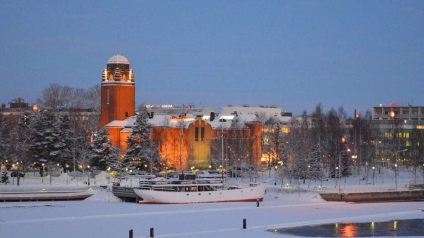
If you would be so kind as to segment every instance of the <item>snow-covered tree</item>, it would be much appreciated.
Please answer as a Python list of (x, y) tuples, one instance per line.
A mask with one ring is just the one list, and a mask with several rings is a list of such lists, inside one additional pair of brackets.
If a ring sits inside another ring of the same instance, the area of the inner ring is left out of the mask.
[(123, 161), (122, 161), (124, 166), (143, 166), (141, 167), (147, 166), (151, 170), (158, 165), (158, 152), (157, 147), (153, 141), (150, 137), (152, 129), (152, 125), (148, 123), (148, 114), (146, 110), (137, 114), (135, 124), (130, 135), (127, 140), (127, 148)]
[[(346, 153), (347, 145), (341, 143), (341, 139), (344, 135), (345, 128), (341, 121), (341, 117), (338, 115), (342, 115), (345, 113), (341, 113), (341, 108), (338, 113), (333, 107), (326, 115), (325, 121), (326, 125), (326, 138), (328, 147), (327, 152), (331, 159), (330, 162), (330, 176), (335, 178), (337, 172), (336, 169), (341, 166), (343, 176), (344, 175), (348, 175), (350, 169), (347, 163), (348, 159), (348, 154)], [(341, 163), (339, 166), (339, 157), (341, 157)]]
[(8, 118), (7, 118), (2, 114), (0, 114), (0, 161), (1, 163), (5, 163), (7, 162), (5, 161), (10, 159), (11, 151), (13, 145), (13, 141), (12, 137), (11, 132), (14, 126), (13, 125), (13, 121)]
[(14, 128), (12, 132), (15, 139), (14, 148), (14, 155), (17, 157), (15, 162), (19, 162), (21, 169), (24, 169), (34, 162), (32, 159), (31, 150), (30, 152), (31, 142), (31, 138), (29, 135), (31, 134), (30, 123), (31, 118), (33, 113), (29, 111), (25, 111), (21, 117), (18, 123)]
[(66, 164), (71, 164), (72, 162), (73, 155), (72, 154), (72, 147), (73, 145), (72, 140), (73, 132), (71, 129), (71, 125), (70, 116), (66, 114), (59, 116), (57, 123), (58, 130), (60, 135), (59, 139), (61, 143), (61, 148), (60, 152), (58, 156), (57, 163), (58, 163), (63, 166), (64, 168)]
[(308, 126), (308, 116), (305, 110), (302, 115), (301, 119), (294, 118), (290, 121), (290, 125), (291, 129), (289, 134), (287, 135), (285, 147), (285, 151), (287, 158), (284, 171), (284, 174), (291, 179), (301, 179), (306, 177), (306, 171), (307, 165), (305, 157), (305, 150), (304, 143), (307, 142), (303, 139), (308, 138), (307, 135), (303, 135), (307, 132)]
[(227, 163), (228, 166), (231, 166), (243, 164), (251, 164), (251, 160), (252, 151), (251, 153), (252, 143), (250, 138), (248, 135), (249, 131), (244, 124), (244, 123), (237, 120), (232, 120), (230, 128), (224, 137), (224, 145)]
[(55, 163), (60, 162), (60, 154), (61, 150), (65, 147), (65, 143), (62, 140), (58, 121), (56, 115), (52, 109), (44, 109), (35, 114), (31, 121), (30, 127), (32, 131), (32, 135), (31, 142), (32, 142), (31, 149), (34, 159), (40, 161), (40, 160), (47, 161), (51, 163)]
[(103, 128), (98, 131), (94, 135), (93, 143), (90, 145), (90, 149), (91, 165), (95, 166), (99, 169), (104, 170), (108, 169), (109, 167), (114, 170), (119, 168), (119, 147), (112, 147), (112, 143), (109, 139), (109, 132)]
[(219, 167), (222, 166), (222, 156), (223, 158), (222, 151), (222, 144), (224, 139), (225, 142), (225, 139), (223, 138), (225, 135), (225, 131), (223, 136), (222, 130), (223, 131), (222, 125), (220, 125), (219, 132), (216, 137), (212, 138), (210, 145), (211, 151), (210, 155), (209, 156), (209, 161), (213, 169), (221, 168)]

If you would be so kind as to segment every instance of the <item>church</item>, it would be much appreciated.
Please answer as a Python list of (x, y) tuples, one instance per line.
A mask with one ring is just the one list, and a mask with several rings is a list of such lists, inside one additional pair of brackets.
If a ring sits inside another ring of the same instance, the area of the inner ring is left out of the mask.
[[(149, 122), (153, 128), (151, 137), (158, 147), (158, 155), (166, 167), (178, 170), (197, 169), (218, 169), (217, 161), (224, 160), (227, 166), (242, 163), (259, 166), (261, 161), (262, 129), (262, 124), (254, 114), (241, 114), (219, 115), (214, 112), (202, 114), (202, 110), (193, 110), (188, 106), (182, 106), (175, 110), (149, 111)], [(101, 92), (101, 105), (100, 126), (107, 129), (113, 146), (119, 146), (121, 153), (125, 153), (127, 137), (131, 134), (136, 118), (135, 105), (135, 88), (134, 73), (127, 58), (120, 54), (116, 54), (109, 59), (102, 75)], [(238, 154), (238, 159), (229, 159), (231, 152), (229, 148), (230, 143), (235, 143), (246, 151)]]

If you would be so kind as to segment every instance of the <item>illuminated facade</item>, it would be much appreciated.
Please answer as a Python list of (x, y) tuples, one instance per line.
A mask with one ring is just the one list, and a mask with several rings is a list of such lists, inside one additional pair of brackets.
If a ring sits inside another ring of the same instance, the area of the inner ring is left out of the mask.
[(107, 65), (102, 74), (101, 93), (101, 108), (100, 127), (104, 127), (106, 124), (115, 120), (123, 120), (131, 116), (135, 115), (135, 92), (134, 75), (129, 63), (128, 59), (121, 55), (119, 54), (113, 56), (108, 60)]
[[(235, 132), (239, 133), (245, 141), (248, 141), (244, 154), (249, 157), (249, 161), (238, 161), (248, 163), (256, 166), (260, 165), (261, 151), (262, 124), (256, 120), (254, 116), (239, 118), (239, 126), (234, 129), (234, 121), (220, 121), (219, 119), (211, 120), (209, 116), (200, 118), (187, 113), (182, 117), (179, 115), (158, 115), (150, 117), (148, 122), (153, 126), (152, 138), (156, 143), (158, 147), (159, 156), (167, 168), (180, 169), (201, 168), (206, 169), (210, 167), (217, 168), (211, 161), (212, 157), (221, 158), (221, 144), (222, 132), (224, 132), (224, 140), (226, 143), (234, 136)], [(126, 149), (126, 142), (127, 138), (131, 133), (131, 129), (137, 117), (133, 116), (121, 121), (116, 120), (104, 126), (109, 130), (113, 146), (119, 146), (123, 153)], [(223, 159), (227, 160), (227, 152)], [(216, 149), (219, 149), (217, 154)], [(215, 147), (215, 154), (213, 151)]]

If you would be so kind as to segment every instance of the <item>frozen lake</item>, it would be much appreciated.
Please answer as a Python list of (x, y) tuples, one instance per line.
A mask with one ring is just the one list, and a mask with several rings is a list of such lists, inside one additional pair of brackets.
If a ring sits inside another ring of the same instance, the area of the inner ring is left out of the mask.
[[(200, 237), (205, 238), (248, 237), (287, 237), (271, 231), (283, 228), (338, 223), (378, 222), (411, 219), (424, 219), (424, 202), (365, 203), (361, 204), (338, 202), (327, 202), (321, 199), (319, 195), (313, 188), (321, 184), (321, 182), (315, 182), (299, 184), (295, 187), (285, 188), (280, 182), (275, 185), (272, 180), (268, 185), (266, 197), (258, 208), (255, 203), (221, 203), (177, 205), (145, 205), (117, 202), (116, 198), (108, 191), (95, 188), (92, 197), (83, 201), (59, 202), (14, 202), (0, 203), (0, 238), (7, 237), (21, 238), (25, 237), (38, 238), (89, 238), (98, 237), (111, 238), (128, 237), (129, 230), (133, 229), (134, 237), (149, 237), (150, 229), (154, 228), (154, 237), (182, 237), (189, 238)], [(55, 186), (66, 186), (55, 184), (46, 184), (21, 185), (19, 189), (40, 188), (51, 189)], [(0, 189), (6, 189), (17, 190), (16, 185), (0, 185)], [(346, 190), (350, 184), (354, 185), (355, 181), (346, 180), (343, 185)], [(334, 181), (325, 181), (324, 186), (334, 187)], [(80, 182), (77, 188), (86, 189), (90, 187)], [(393, 186), (388, 183), (391, 179), (387, 177), (383, 186)], [(246, 229), (243, 229), (243, 219), (246, 219)], [(97, 185), (105, 182), (98, 180)], [(29, 178), (24, 182), (29, 183)], [(60, 181), (57, 177), (54, 181)]]

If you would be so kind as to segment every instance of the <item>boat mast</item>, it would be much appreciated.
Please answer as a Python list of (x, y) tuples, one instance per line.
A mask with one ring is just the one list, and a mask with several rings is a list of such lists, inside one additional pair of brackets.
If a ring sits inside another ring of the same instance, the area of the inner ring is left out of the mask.
[(223, 118), (219, 119), (221, 120), (221, 166), (222, 180), (224, 180), (224, 129), (223, 131), (224, 120)]
[(180, 125), (180, 166), (181, 172), (183, 175), (183, 135), (184, 137), (183, 132), (183, 110), (184, 104), (182, 104), (181, 108)]

